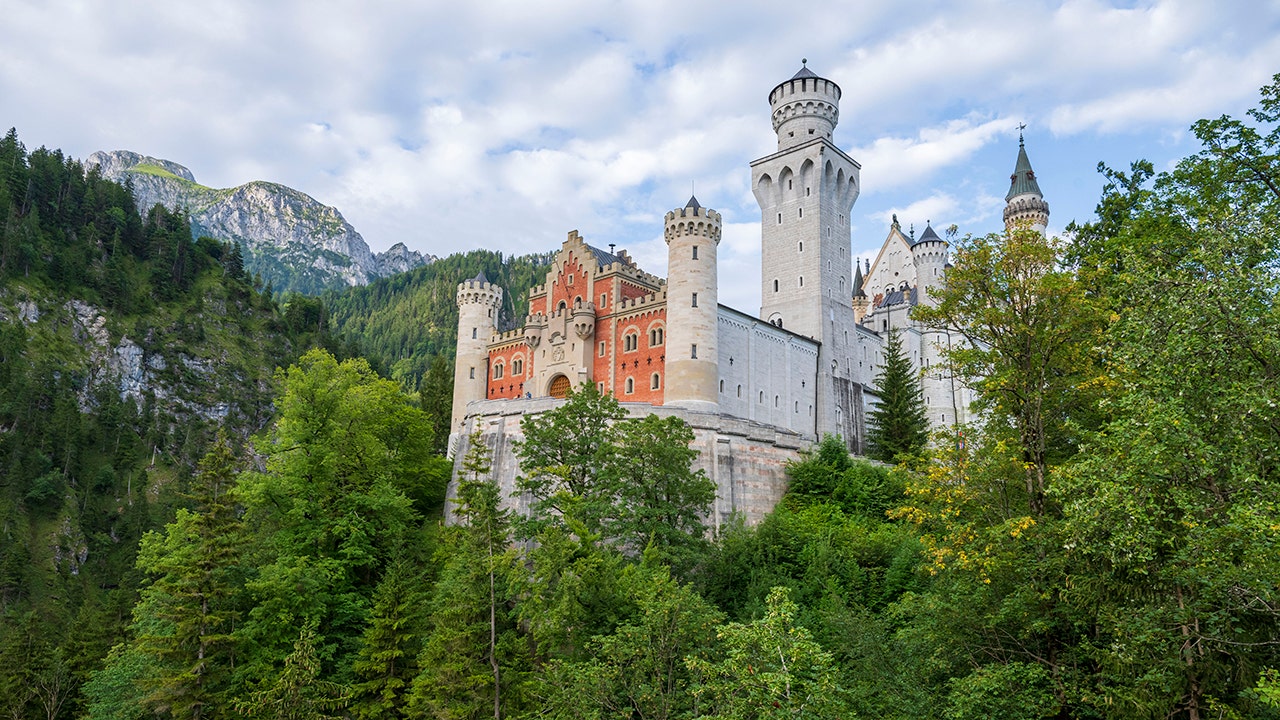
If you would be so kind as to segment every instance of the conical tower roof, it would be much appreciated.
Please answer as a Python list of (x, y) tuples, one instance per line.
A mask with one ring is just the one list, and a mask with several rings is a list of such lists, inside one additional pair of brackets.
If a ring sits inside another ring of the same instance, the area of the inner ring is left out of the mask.
[(696, 210), (702, 207), (697, 200), (695, 195), (691, 195), (689, 200), (685, 207), (687, 209), (692, 209)]
[(1011, 186), (1006, 198), (1006, 202), (1020, 195), (1031, 194), (1043, 197), (1026, 152), (1023, 139), (1020, 134), (1019, 152), (1014, 172), (1011, 178)]
[(855, 272), (853, 281), (854, 295), (855, 298), (865, 298), (866, 296), (863, 290), (864, 279), (862, 271), (862, 264), (856, 261), (854, 262)]

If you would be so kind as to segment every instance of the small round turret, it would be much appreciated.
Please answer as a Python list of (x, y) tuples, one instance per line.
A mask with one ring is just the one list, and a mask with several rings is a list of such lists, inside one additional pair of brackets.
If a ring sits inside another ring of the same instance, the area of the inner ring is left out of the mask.
[(666, 321), (665, 384), (663, 403), (709, 411), (718, 409), (718, 302), (717, 251), (722, 226), (720, 213), (701, 206), (694, 196), (684, 207), (667, 213), (664, 222), (664, 236), (669, 248)]
[(921, 236), (910, 248), (916, 272), (918, 292), (917, 297), (919, 303), (936, 304), (936, 300), (930, 297), (929, 290), (941, 286), (945, 278), (945, 270), (949, 255), (949, 244), (933, 230), (931, 223), (927, 223), (926, 229)]
[(777, 85), (769, 94), (773, 126), (778, 136), (778, 149), (783, 150), (819, 137), (830, 139), (838, 122), (841, 91), (837, 84), (820, 76), (807, 69), (807, 59), (802, 61), (804, 65), (792, 78)]
[(488, 346), (496, 329), (497, 314), (502, 305), (503, 289), (490, 283), (482, 272), (475, 277), (459, 284), (456, 296), (459, 313), (455, 367), (454, 396), (451, 423), (451, 449), (453, 445), (453, 435), (462, 431), (467, 403), (486, 398), (488, 371)]

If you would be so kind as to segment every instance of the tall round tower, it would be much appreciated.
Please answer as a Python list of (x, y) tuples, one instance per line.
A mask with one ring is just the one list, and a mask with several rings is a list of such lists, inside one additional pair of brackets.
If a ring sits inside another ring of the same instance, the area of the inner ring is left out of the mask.
[(937, 301), (930, 296), (929, 289), (941, 287), (945, 278), (945, 270), (948, 260), (949, 244), (937, 235), (929, 223), (921, 236), (910, 248), (916, 273), (918, 292), (918, 302), (929, 305), (936, 305)]
[(773, 127), (778, 137), (778, 151), (783, 150), (819, 137), (831, 140), (833, 131), (838, 121), (841, 90), (837, 84), (819, 76), (807, 68), (807, 60), (803, 60), (801, 69), (792, 78), (777, 85), (769, 94)]
[(486, 397), (488, 366), (488, 346), (496, 329), (497, 314), (502, 304), (503, 289), (491, 284), (482, 273), (459, 284), (456, 297), (459, 313), (455, 367), (454, 391), (450, 432), (450, 450), (455, 446), (456, 436), (462, 431), (467, 404)]
[(718, 407), (718, 346), (717, 246), (721, 238), (721, 214), (703, 207), (692, 196), (686, 206), (666, 213), (664, 234), (669, 250), (666, 315), (666, 344), (664, 404), (714, 412)]
[(1027, 227), (1041, 234), (1046, 232), (1049, 215), (1049, 207), (1042, 194), (1027, 155), (1022, 135), (1020, 131), (1019, 151), (1014, 172), (1011, 177), (1011, 186), (1006, 196), (1006, 207), (1004, 211), (1004, 219), (1007, 232), (1012, 232), (1015, 228)]

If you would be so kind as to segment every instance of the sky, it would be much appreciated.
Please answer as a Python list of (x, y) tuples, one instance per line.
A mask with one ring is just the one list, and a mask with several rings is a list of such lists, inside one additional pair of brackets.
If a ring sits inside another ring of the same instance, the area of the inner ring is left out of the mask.
[(0, 126), (15, 127), (28, 149), (45, 146), (82, 159), (97, 150), (130, 150), (184, 164), (204, 186), (231, 187), (257, 179), (284, 183), (339, 209), (376, 252), (399, 242), (437, 256), (483, 247), (511, 254), (557, 250), (571, 229), (598, 247), (623, 247), (649, 272), (666, 275), (662, 215), (685, 204), (691, 192), (724, 216), (719, 259), (720, 302), (754, 313), (759, 308), (759, 210), (751, 193), (749, 162), (777, 150), (766, 96), (808, 60), (809, 68), (843, 88), (835, 143), (861, 164), (861, 194), (851, 214), (854, 256), (874, 257), (896, 213), (904, 229), (957, 225), (961, 234), (997, 232), (1018, 148), (1018, 125), (1051, 212), (1050, 233), (1091, 217), (1103, 186), (1098, 163), (1122, 169), (1141, 158), (1166, 168), (1199, 148), (1188, 127), (1199, 118), (1244, 114), (1280, 67), (1280, 0), (994, 1), (698, 2), (694, 0), (441, 0), (344, 2), (337, 0), (5, 0), (0, 33)]

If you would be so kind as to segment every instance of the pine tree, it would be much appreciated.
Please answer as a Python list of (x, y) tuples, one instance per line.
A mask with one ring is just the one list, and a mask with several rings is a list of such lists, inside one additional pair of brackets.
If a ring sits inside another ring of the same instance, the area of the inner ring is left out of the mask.
[(420, 580), (414, 577), (413, 565), (402, 557), (390, 564), (374, 595), (370, 623), (363, 636), (363, 645), (352, 669), (360, 681), (354, 689), (353, 715), (358, 718), (402, 718), (409, 682), (417, 671), (416, 658), (420, 646), (421, 622), (419, 609), (423, 602), (422, 593), (417, 590)]
[(235, 473), (235, 458), (226, 437), (220, 434), (214, 447), (202, 460), (190, 494), (196, 505), (195, 512), (180, 510), (163, 535), (149, 532), (143, 539), (138, 562), (139, 569), (160, 575), (143, 593), (155, 603), (157, 617), (165, 623), (159, 632), (140, 631), (137, 642), (141, 649), (165, 662), (166, 670), (159, 674), (146, 701), (153, 707), (165, 709), (172, 717), (198, 718), (216, 716), (233, 662), (234, 648), (231, 632), (238, 617), (233, 598), (238, 586), (233, 579), (238, 551), (240, 519), (231, 491)]
[(928, 422), (922, 400), (920, 384), (909, 359), (904, 352), (899, 332), (895, 329), (890, 331), (885, 351), (885, 362), (873, 385), (874, 391), (880, 396), (880, 404), (871, 412), (867, 436), (870, 457), (886, 462), (894, 462), (899, 455), (919, 452), (926, 444), (928, 433)]

